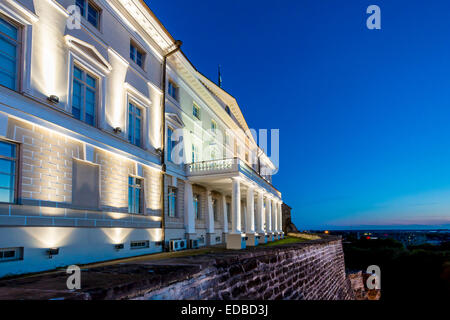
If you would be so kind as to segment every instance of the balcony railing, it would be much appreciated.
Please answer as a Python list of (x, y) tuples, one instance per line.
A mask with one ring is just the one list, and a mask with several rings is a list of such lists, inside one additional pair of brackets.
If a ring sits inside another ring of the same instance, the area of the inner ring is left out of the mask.
[(280, 196), (282, 194), (268, 181), (252, 168), (243, 161), (238, 158), (233, 158), (231, 159), (226, 159), (205, 161), (186, 164), (186, 171), (188, 176), (203, 176), (221, 174), (237, 174), (241, 173), (248, 177), (251, 180), (257, 183), (261, 186)]
[(198, 162), (187, 164), (187, 168), (186, 168), (188, 175), (192, 176), (201, 175), (217, 174), (221, 173), (236, 172), (238, 171), (238, 161), (237, 157), (232, 159), (226, 159), (206, 161)]

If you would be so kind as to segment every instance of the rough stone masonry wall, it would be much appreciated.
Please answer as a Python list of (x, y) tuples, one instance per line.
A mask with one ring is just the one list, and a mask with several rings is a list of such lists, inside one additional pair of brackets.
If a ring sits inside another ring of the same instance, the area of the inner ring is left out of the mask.
[(225, 254), (214, 258), (214, 262), (206, 266), (199, 272), (186, 280), (173, 283), (164, 287), (148, 292), (136, 299), (150, 300), (157, 299), (205, 299), (228, 300), (262, 299), (267, 300), (278, 299), (297, 300), (346, 300), (355, 298), (350, 282), (346, 276), (341, 240), (336, 238), (274, 247), (265, 247), (233, 254)]

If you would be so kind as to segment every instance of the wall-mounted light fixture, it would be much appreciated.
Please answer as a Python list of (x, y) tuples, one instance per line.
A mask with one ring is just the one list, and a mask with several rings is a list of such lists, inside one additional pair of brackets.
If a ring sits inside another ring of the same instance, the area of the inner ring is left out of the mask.
[(55, 104), (59, 103), (59, 97), (55, 95), (51, 95), (46, 99), (52, 103), (56, 103)]
[(115, 127), (113, 130), (114, 133), (116, 134), (120, 134), (122, 131), (123, 130), (119, 127)]
[(52, 257), (59, 254), (59, 248), (49, 248), (48, 250), (47, 248), (47, 253), (49, 257), (49, 259), (50, 259), (54, 258)]
[(115, 250), (119, 251), (120, 250), (124, 249), (124, 244), (122, 243), (120, 244), (115, 244), (114, 246)]

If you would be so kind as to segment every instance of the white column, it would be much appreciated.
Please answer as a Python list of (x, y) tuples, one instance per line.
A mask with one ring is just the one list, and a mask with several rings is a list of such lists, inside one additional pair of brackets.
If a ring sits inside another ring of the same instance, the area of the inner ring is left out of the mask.
[(279, 224), (279, 231), (282, 232), (283, 230), (283, 226), (282, 209), (282, 202), (278, 202), (278, 208)]
[(231, 207), (232, 215), (232, 228), (231, 233), (236, 234), (240, 234), (241, 232), (241, 207), (240, 186), (240, 182), (238, 178), (232, 178), (232, 209)]
[(223, 231), (224, 233), (228, 233), (228, 214), (232, 214), (230, 213), (228, 213), (227, 210), (226, 196), (224, 195), (222, 195), (222, 199), (223, 213), (223, 226), (224, 224)]
[(263, 193), (260, 191), (257, 192), (256, 219), (256, 231), (261, 234), (264, 234), (264, 220), (265, 222), (264, 216), (263, 197)]
[(278, 232), (278, 212), (277, 203), (274, 201), (272, 201), (272, 208), (273, 226), (273, 231)]
[(207, 233), (213, 233), (215, 232), (214, 227), (214, 215), (212, 199), (212, 195), (210, 190), (207, 190), (207, 211), (208, 209), (207, 216)]
[(250, 186), (247, 191), (247, 195), (246, 222), (246, 233), (255, 233), (255, 224), (254, 203), (254, 187)]
[(191, 234), (195, 233), (195, 214), (194, 210), (193, 197), (192, 184), (186, 181), (185, 183), (184, 194), (184, 217), (185, 229), (186, 233)]
[(272, 200), (267, 197), (266, 198), (266, 208), (265, 212), (266, 218), (266, 231), (269, 233), (273, 232), (272, 231), (272, 224), (271, 201)]

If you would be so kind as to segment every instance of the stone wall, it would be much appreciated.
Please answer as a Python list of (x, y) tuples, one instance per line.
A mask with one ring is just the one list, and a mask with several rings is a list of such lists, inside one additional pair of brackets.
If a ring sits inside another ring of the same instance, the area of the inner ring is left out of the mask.
[(20, 149), (21, 157), (21, 192), (20, 196), (24, 204), (40, 204), (47, 202), (61, 202), (70, 203), (72, 200), (72, 161), (73, 157), (80, 158), (84, 157), (83, 148), (82, 143), (64, 136), (31, 124), (10, 117), (8, 123), (7, 138), (21, 143)]
[(285, 233), (286, 234), (299, 232), (297, 228), (291, 219), (291, 207), (284, 203), (282, 205), (282, 228)]
[[(259, 247), (240, 252), (224, 253), (202, 261), (200, 271), (179, 281), (149, 290), (136, 299), (148, 300), (171, 299), (205, 299), (228, 300), (262, 299), (267, 300), (277, 299), (300, 300), (346, 300), (355, 298), (350, 282), (346, 276), (342, 244), (340, 238), (331, 238), (302, 243), (283, 245), (275, 247)], [(184, 262), (173, 258), (175, 264), (180, 265)], [(187, 265), (194, 262), (196, 258), (192, 257), (190, 262), (185, 262)], [(164, 265), (171, 265), (167, 260)]]

